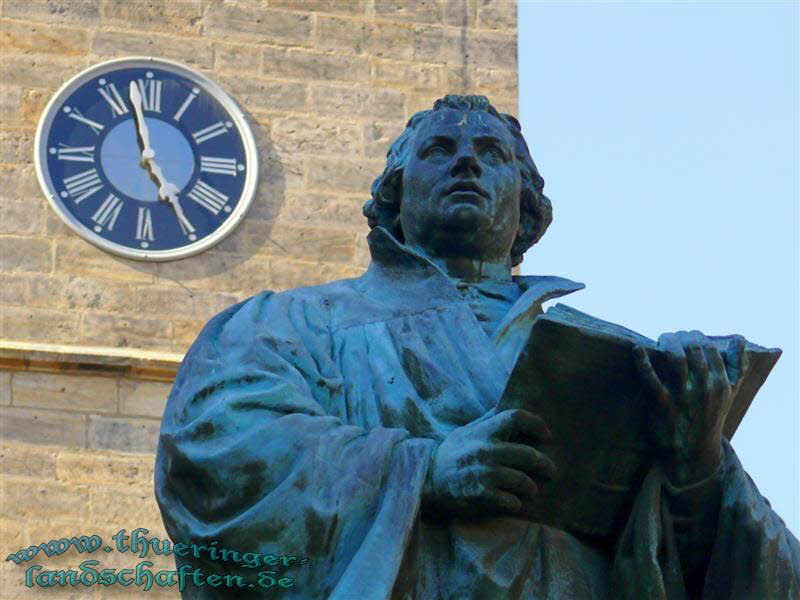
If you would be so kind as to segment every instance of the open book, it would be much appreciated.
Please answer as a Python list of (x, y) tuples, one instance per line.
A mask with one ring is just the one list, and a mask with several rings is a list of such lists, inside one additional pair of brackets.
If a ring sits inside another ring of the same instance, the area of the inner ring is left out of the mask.
[[(556, 463), (558, 473), (555, 479), (541, 484), (539, 496), (525, 507), (525, 514), (538, 522), (585, 534), (603, 536), (620, 531), (628, 515), (632, 501), (654, 457), (648, 426), (648, 412), (652, 403), (634, 363), (632, 349), (635, 344), (645, 347), (656, 371), (660, 373), (666, 354), (654, 341), (623, 327), (600, 320), (558, 303), (535, 320), (528, 339), (519, 356), (497, 409), (523, 408), (541, 416), (553, 434), (551, 442), (537, 446)], [(729, 439), (736, 430), (751, 402), (781, 354), (780, 349), (766, 349), (747, 341), (745, 349), (749, 359), (748, 369), (737, 376), (742, 379), (726, 421), (723, 434)], [(727, 365), (736, 364), (736, 336), (708, 337), (719, 349)]]

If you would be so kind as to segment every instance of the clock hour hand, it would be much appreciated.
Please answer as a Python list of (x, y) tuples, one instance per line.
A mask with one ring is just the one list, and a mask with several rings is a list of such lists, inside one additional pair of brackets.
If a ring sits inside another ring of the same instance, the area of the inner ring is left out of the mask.
[(177, 194), (177, 188), (171, 184), (166, 185), (171, 186), (174, 191), (168, 192), (166, 198), (173, 208), (177, 217), (184, 234), (189, 235), (193, 234), (195, 230), (191, 222), (186, 217), (182, 210)]
[(172, 183), (166, 180), (160, 167), (151, 158), (146, 161), (149, 172), (159, 187), (159, 198), (170, 203), (176, 214), (184, 234), (190, 234), (195, 231), (194, 227), (184, 214), (178, 196), (179, 188)]

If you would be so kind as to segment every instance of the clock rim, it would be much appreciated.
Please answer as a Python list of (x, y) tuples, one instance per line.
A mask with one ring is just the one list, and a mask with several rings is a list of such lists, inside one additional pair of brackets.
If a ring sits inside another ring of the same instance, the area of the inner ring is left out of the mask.
[[(198, 254), (219, 243), (235, 229), (244, 218), (253, 201), (257, 187), (259, 171), (258, 154), (254, 135), (243, 111), (232, 97), (218, 83), (201, 73), (183, 64), (171, 60), (149, 56), (131, 56), (113, 59), (92, 65), (67, 80), (50, 98), (39, 120), (34, 139), (34, 163), (38, 182), (50, 205), (66, 225), (79, 236), (104, 251), (122, 257), (145, 262), (163, 262), (187, 258)], [(139, 250), (107, 240), (82, 224), (61, 202), (47, 168), (47, 140), (43, 138), (48, 133), (62, 103), (77, 89), (88, 81), (104, 73), (122, 68), (145, 67), (149, 65), (159, 69), (159, 65), (191, 80), (213, 96), (229, 114), (242, 138), (247, 166), (244, 185), (238, 204), (225, 221), (210, 235), (179, 248), (167, 250)]]

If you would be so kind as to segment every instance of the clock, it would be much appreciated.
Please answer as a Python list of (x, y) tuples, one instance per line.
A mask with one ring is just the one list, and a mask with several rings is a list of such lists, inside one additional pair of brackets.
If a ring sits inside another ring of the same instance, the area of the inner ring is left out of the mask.
[(174, 62), (156, 58), (136, 57), (113, 60), (92, 66), (66, 83), (51, 99), (40, 120), (35, 139), (35, 161), (38, 179), (53, 208), (72, 230), (101, 249), (123, 257), (151, 261), (173, 260), (197, 254), (222, 240), (243, 219), (255, 193), (258, 172), (256, 142), (242, 112), (230, 96), (215, 82), (187, 67)]

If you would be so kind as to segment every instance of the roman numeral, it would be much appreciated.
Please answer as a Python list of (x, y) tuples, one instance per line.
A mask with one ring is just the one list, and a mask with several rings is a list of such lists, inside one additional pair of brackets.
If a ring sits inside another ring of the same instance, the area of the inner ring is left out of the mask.
[(149, 208), (139, 207), (138, 210), (138, 214), (136, 234), (136, 239), (142, 241), (147, 241), (151, 242), (154, 240), (151, 213)]
[(91, 218), (97, 225), (93, 228), (98, 233), (103, 226), (109, 231), (113, 230), (114, 225), (122, 207), (122, 201), (111, 192), (107, 197)]
[(127, 106), (113, 83), (109, 83), (109, 84), (99, 88), (98, 91), (109, 104), (112, 112), (112, 118), (129, 112)]
[(218, 121), (217, 123), (193, 133), (192, 135), (198, 145), (208, 140), (228, 132), (224, 123)]
[(228, 196), (220, 192), (211, 186), (200, 180), (199, 179), (188, 195), (189, 197), (214, 214), (217, 215), (228, 201)]
[(175, 121), (179, 121), (182, 116), (191, 103), (197, 96), (199, 92), (199, 88), (194, 88), (185, 100), (174, 116)]
[(235, 176), (237, 172), (236, 160), (232, 158), (210, 157), (201, 155), (200, 160), (201, 164), (200, 168), (201, 172), (215, 173)]
[(95, 146), (73, 147), (60, 143), (57, 152), (57, 158), (60, 160), (87, 162), (93, 162)]
[(73, 108), (68, 111), (68, 117), (74, 119), (87, 125), (98, 135), (103, 130), (104, 126), (94, 121), (83, 116), (81, 112), (77, 108)]
[(162, 81), (150, 79), (146, 80), (138, 79), (137, 81), (142, 97), (142, 109), (153, 112), (161, 112), (161, 101)]
[(103, 185), (97, 173), (96, 169), (92, 168), (64, 179), (63, 182), (67, 192), (77, 205), (82, 201), (102, 188)]

